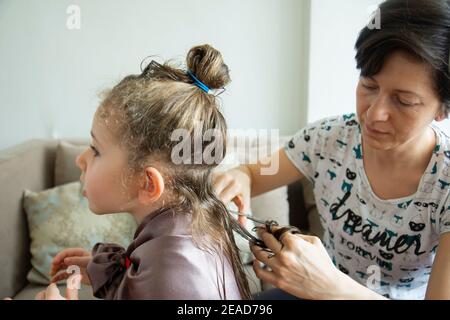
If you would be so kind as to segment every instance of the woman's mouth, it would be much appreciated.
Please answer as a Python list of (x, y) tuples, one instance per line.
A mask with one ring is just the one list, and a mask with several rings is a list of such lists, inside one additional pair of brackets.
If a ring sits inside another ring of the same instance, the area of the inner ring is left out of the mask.
[(85, 198), (87, 195), (86, 191), (84, 190), (83, 189), (82, 194)]
[(370, 126), (366, 123), (364, 126), (367, 132), (371, 135), (377, 136), (384, 135), (388, 134), (388, 132), (380, 131)]

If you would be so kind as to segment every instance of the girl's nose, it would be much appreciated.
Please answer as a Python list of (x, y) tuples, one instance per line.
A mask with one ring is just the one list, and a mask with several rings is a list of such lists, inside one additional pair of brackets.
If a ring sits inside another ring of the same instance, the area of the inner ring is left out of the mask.
[(76, 161), (76, 165), (81, 169), (82, 173), (84, 173), (86, 169), (86, 163), (85, 158), (84, 156), (88, 149), (87, 148), (84, 152), (77, 156)]

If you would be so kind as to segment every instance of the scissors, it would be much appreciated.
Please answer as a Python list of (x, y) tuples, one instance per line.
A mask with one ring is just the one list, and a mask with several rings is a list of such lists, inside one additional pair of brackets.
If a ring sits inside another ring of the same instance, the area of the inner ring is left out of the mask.
[[(252, 234), (235, 219), (231, 219), (232, 229), (237, 232), (245, 239), (251, 243), (260, 247), (264, 249), (268, 249), (264, 242), (256, 237)], [(270, 221), (265, 221), (257, 219), (250, 215), (246, 214), (233, 210), (228, 209), (229, 212), (236, 215), (244, 217), (256, 223), (265, 226), (257, 226), (251, 231), (255, 231), (259, 228), (264, 228), (268, 231), (272, 233), (272, 226), (278, 226), (277, 222), (272, 220)]]
[[(291, 226), (286, 226), (274, 229), (273, 227), (278, 227), (279, 225), (277, 221), (271, 220), (264, 221), (259, 219), (254, 218), (253, 216), (232, 210), (228, 209), (229, 212), (236, 215), (244, 217), (256, 223), (265, 226), (257, 226), (252, 230), (255, 231), (259, 228), (264, 228), (268, 232), (272, 234), (277, 240), (281, 242), (281, 238), (284, 233), (288, 232), (292, 234), (301, 234), (301, 231), (297, 227)], [(262, 248), (266, 251), (271, 252), (267, 247), (263, 241), (257, 238), (249, 232), (243, 227), (238, 223), (236, 219), (231, 219), (232, 223), (233, 230), (237, 231), (238, 233), (250, 242)], [(268, 257), (272, 257), (275, 255), (273, 253)]]
[(265, 225), (266, 223), (267, 222), (259, 219), (254, 218), (253, 216), (236, 211), (228, 209), (229, 212), (236, 215), (244, 217), (258, 224)]

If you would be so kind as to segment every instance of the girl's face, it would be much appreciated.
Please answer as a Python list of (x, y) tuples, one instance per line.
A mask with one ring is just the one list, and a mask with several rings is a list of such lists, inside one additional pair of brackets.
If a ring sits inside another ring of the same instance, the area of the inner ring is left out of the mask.
[(433, 119), (439, 120), (442, 104), (433, 87), (430, 71), (424, 63), (419, 62), (401, 51), (397, 51), (387, 58), (381, 71), (373, 77), (361, 77), (357, 89), (357, 112), (361, 127), (364, 142), (374, 149), (381, 150), (392, 150), (422, 136), (426, 131)]
[(92, 138), (92, 142), (90, 147), (77, 157), (76, 163), (82, 172), (80, 179), (84, 184), (84, 189), (83, 194), (89, 201), (89, 207), (92, 212), (99, 214), (129, 211), (131, 202), (134, 198), (131, 191), (125, 186), (124, 179), (127, 173), (127, 159), (125, 151), (118, 145), (109, 130), (102, 121), (95, 117), (93, 121), (91, 134)]

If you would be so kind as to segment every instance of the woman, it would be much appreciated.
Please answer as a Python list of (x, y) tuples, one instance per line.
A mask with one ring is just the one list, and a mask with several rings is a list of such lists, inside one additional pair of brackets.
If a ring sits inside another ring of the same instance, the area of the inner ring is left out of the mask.
[(356, 43), (356, 61), (361, 76), (356, 90), (357, 100), (356, 115), (347, 115), (321, 120), (299, 131), (287, 145), (272, 156), (279, 159), (280, 166), (277, 175), (265, 176), (260, 174), (261, 164), (242, 166), (215, 177), (214, 188), (224, 202), (235, 201), (243, 212), (247, 210), (250, 198), (304, 177), (312, 181), (318, 210), (325, 232), (322, 243), (318, 238), (303, 235), (285, 234), (278, 242), (269, 232), (261, 231), (259, 235), (275, 256), (256, 246), (251, 246), (256, 258), (271, 269), (262, 268), (255, 260), (254, 268), (258, 277), (297, 297), (307, 299), (450, 299), (450, 138), (432, 124), (433, 120), (440, 121), (445, 119), (450, 108), (450, 0), (388, 0), (380, 5), (381, 29), (363, 28)]

